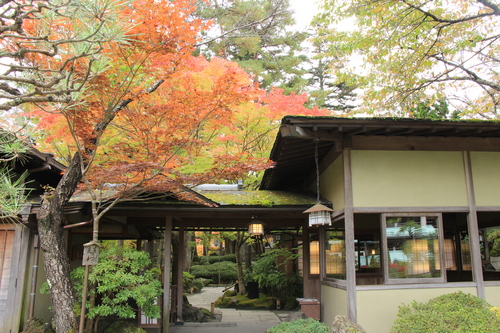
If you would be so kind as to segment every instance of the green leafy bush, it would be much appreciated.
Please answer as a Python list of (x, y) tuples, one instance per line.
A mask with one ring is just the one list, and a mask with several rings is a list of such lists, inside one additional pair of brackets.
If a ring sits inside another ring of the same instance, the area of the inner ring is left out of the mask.
[[(87, 305), (89, 318), (99, 319), (104, 316), (115, 315), (122, 318), (134, 318), (136, 314), (136, 307), (140, 306), (147, 317), (160, 318), (160, 308), (155, 301), (162, 295), (163, 291), (160, 280), (161, 272), (157, 269), (150, 269), (151, 262), (149, 254), (143, 251), (137, 251), (131, 243), (121, 247), (114, 241), (104, 241), (99, 254), (99, 262), (91, 271), (89, 275), (89, 285), (95, 284), (95, 289), (89, 288), (89, 296), (95, 293), (99, 301), (93, 307), (88, 301)], [(81, 297), (83, 288), (84, 268), (80, 267), (71, 272), (77, 294)]]
[(290, 296), (300, 296), (298, 285), (301, 279), (298, 273), (293, 271), (287, 271), (288, 264), (296, 259), (298, 255), (293, 253), (287, 249), (274, 249), (272, 250), (261, 255), (261, 256), (251, 267), (251, 269), (247, 275), (247, 278), (258, 283), (259, 287), (267, 294), (281, 299), (283, 304), (285, 303)]
[(183, 272), (183, 291), (186, 293), (196, 293), (201, 291), (205, 285), (209, 284), (212, 280), (208, 279), (201, 278), (197, 278), (193, 275), (188, 272)]
[(233, 283), (237, 278), (237, 271), (236, 264), (232, 262), (226, 261), (218, 262), (210, 265), (193, 265), (191, 268), (191, 274), (198, 278), (210, 279), (211, 280), (218, 283)]
[(311, 318), (301, 319), (295, 321), (287, 322), (283, 322), (276, 326), (269, 329), (267, 333), (329, 333), (329, 328), (325, 324)]
[(500, 332), (500, 320), (487, 302), (475, 296), (461, 292), (446, 294), (430, 300), (425, 303), (414, 302), (410, 305), (406, 305), (400, 306), (397, 318), (390, 332), (393, 333), (440, 333), (455, 332), (470, 333), (474, 332), (481, 333), (496, 333)]
[(199, 257), (195, 257), (193, 260), (193, 264), (202, 264), (204, 265), (211, 264), (219, 262), (227, 261), (236, 263), (236, 255), (234, 254), (228, 254), (230, 255), (217, 256), (213, 255), (206, 257), (207, 256)]

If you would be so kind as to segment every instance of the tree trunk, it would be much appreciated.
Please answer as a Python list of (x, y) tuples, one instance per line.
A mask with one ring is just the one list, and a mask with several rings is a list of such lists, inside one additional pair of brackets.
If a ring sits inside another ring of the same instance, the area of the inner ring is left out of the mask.
[[(38, 220), (38, 229), (41, 249), (43, 254), (44, 266), (48, 282), (50, 287), (52, 306), (54, 312), (55, 328), (57, 333), (66, 333), (76, 331), (75, 303), (76, 299), (72, 283), (70, 279), (70, 266), (65, 239), (63, 234), (62, 221), (64, 218), (62, 207), (59, 213), (53, 211), (55, 205), (48, 205), (51, 210), (46, 216)], [(42, 206), (40, 213), (45, 213)]]
[(37, 215), (38, 221), (38, 229), (41, 251), (42, 249), (45, 270), (51, 293), (52, 306), (54, 314), (55, 328), (57, 333), (63, 333), (76, 332), (77, 328), (77, 323), (75, 315), (75, 305), (76, 299), (74, 289), (70, 277), (70, 263), (63, 231), (65, 219), (64, 208), (67, 203), (74, 192), (78, 183), (82, 177), (79, 154), (75, 154), (71, 162), (56, 189), (51, 190), (47, 190), (43, 197), (40, 209)]
[(237, 269), (238, 285), (238, 294), (240, 295), (244, 295), (246, 294), (246, 290), (244, 282), (243, 261), (242, 254), (241, 256), (241, 251), (245, 242), (247, 238), (244, 236), (243, 232), (238, 231), (237, 234), (237, 238), (235, 244), (235, 249)]

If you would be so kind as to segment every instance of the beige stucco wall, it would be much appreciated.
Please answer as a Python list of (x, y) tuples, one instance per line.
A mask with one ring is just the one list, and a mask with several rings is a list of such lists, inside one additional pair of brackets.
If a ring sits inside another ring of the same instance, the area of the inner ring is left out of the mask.
[(347, 294), (346, 290), (323, 285), (321, 287), (321, 321), (330, 326), (333, 324), (334, 318), (338, 315), (347, 316)]
[(499, 175), (500, 169), (500, 152), (470, 152), (475, 194), (476, 205), (481, 206), (500, 206), (500, 179)]
[(467, 196), (463, 160), (462, 152), (422, 151), (351, 151), (354, 207), (380, 207), (467, 206)]
[(403, 304), (409, 304), (414, 301), (421, 302), (425, 302), (432, 298), (448, 293), (452, 293), (460, 290), (468, 294), (476, 295), (476, 287), (471, 287), (453, 288), (452, 286), (448, 288), (430, 288), (408, 289), (379, 290), (357, 291), (357, 308), (358, 322), (368, 333), (388, 333), (396, 317), (398, 311), (398, 307)]
[(500, 286), (485, 286), (485, 289), (486, 301), (490, 304), (495, 307), (500, 307)]
[(340, 156), (321, 174), (320, 179), (320, 188), (322, 197), (323, 197), (332, 202), (335, 212), (344, 208), (344, 188), (343, 165), (343, 161), (342, 156)]

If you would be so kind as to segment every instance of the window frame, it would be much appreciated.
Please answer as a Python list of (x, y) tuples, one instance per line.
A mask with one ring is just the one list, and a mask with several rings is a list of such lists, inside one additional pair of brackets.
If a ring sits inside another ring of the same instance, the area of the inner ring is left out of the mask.
[[(320, 275), (321, 281), (335, 283), (335, 285), (344, 286), (346, 285), (347, 277), (343, 279), (335, 277), (327, 276), (326, 271), (326, 235), (328, 231), (332, 231), (338, 229), (334, 226), (320, 226), (320, 240), (321, 238), (320, 245)], [(347, 274), (347, 267), (345, 266), (346, 270), (345, 274)], [(345, 238), (345, 228), (343, 231)], [(345, 243), (344, 245), (344, 252), (345, 250)], [(344, 219), (341, 220), (344, 221)]]
[[(386, 284), (418, 284), (441, 283), (447, 282), (446, 271), (446, 266), (444, 246), (444, 234), (442, 218), (442, 213), (383, 213), (380, 220), (381, 226), (381, 236), (382, 250), (381, 265), (383, 266), (384, 282)], [(432, 278), (389, 278), (389, 269), (388, 260), (389, 254), (387, 234), (386, 228), (387, 224), (386, 223), (387, 219), (392, 217), (432, 217), (437, 219), (439, 248), (440, 247), (439, 255), (441, 276)]]

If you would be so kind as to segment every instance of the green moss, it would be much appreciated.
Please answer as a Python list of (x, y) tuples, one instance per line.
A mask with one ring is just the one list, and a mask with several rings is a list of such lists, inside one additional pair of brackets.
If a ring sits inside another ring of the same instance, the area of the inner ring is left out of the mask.
[(312, 205), (316, 203), (315, 199), (281, 191), (254, 191), (246, 190), (244, 191), (199, 191), (199, 193), (213, 201), (217, 202), (222, 205), (256, 205), (266, 207), (285, 205)]
[(247, 299), (240, 302), (236, 304), (236, 308), (238, 309), (253, 310), (275, 310), (276, 308), (276, 301), (277, 299), (273, 297), (258, 297), (260, 298), (252, 299)]
[(272, 310), (276, 309), (277, 298), (273, 297), (268, 297), (262, 294), (258, 298), (254, 299), (250, 299), (245, 295), (238, 295), (233, 291), (228, 291), (215, 302), (215, 306), (221, 308), (232, 308), (250, 310)]

